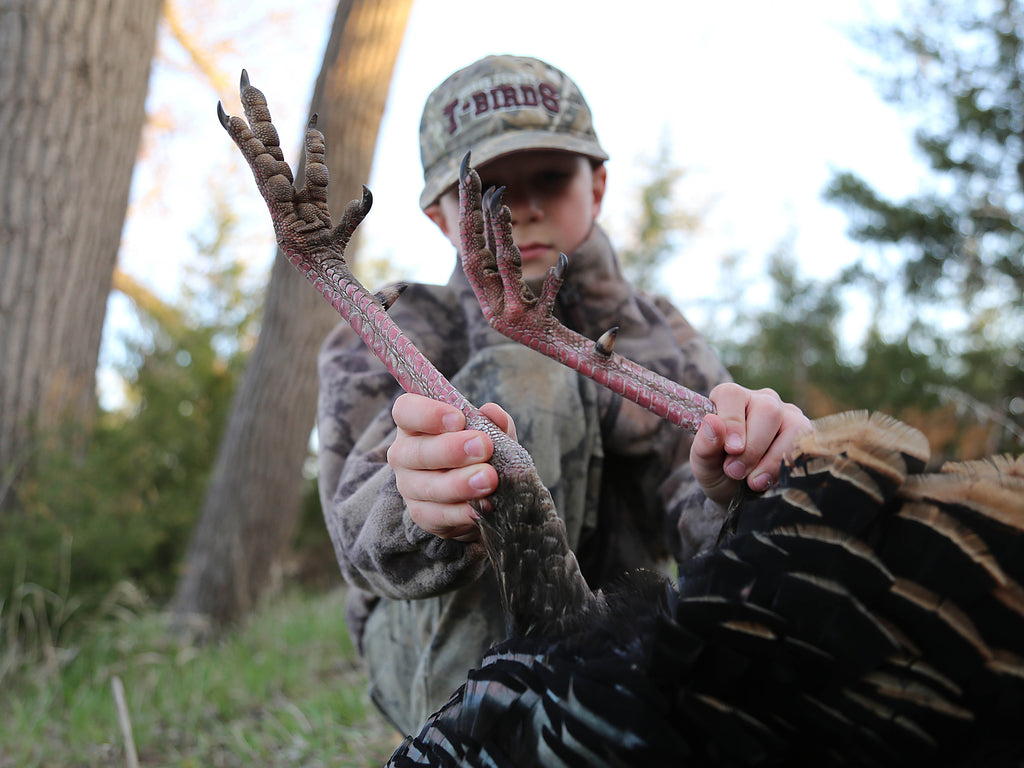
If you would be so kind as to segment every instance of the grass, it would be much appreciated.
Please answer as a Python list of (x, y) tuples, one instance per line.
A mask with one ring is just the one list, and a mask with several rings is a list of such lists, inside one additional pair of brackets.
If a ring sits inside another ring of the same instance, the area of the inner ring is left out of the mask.
[(368, 702), (365, 676), (344, 624), (344, 594), (338, 590), (324, 594), (289, 593), (262, 608), (243, 629), (206, 648), (179, 644), (169, 634), (166, 616), (120, 598), (69, 648), (62, 650), (60, 664), (47, 663), (45, 653), (38, 664), (9, 670), (0, 686), (0, 768), (128, 766), (128, 759), (115, 708), (112, 679), (122, 679), (140, 767), (179, 766), (183, 768), (252, 766), (367, 766), (383, 764), (401, 739)]

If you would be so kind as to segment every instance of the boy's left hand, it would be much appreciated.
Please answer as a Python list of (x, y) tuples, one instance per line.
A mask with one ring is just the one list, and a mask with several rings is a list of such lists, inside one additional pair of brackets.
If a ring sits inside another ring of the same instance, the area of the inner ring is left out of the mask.
[(810, 429), (810, 420), (794, 405), (786, 403), (771, 389), (750, 390), (733, 383), (716, 386), (709, 394), (719, 413), (706, 416), (693, 442), (690, 453), (691, 467), (696, 479), (708, 497), (723, 507), (728, 506), (744, 479), (750, 489), (757, 492), (764, 491), (777, 481), (782, 460), (790, 450), (796, 437)]

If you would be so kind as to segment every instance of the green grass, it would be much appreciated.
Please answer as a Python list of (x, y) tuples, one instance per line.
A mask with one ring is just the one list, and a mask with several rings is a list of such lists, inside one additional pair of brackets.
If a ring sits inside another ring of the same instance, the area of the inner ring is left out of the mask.
[(369, 703), (364, 673), (345, 628), (343, 592), (336, 591), (322, 595), (288, 594), (262, 608), (244, 628), (217, 643), (202, 647), (179, 644), (171, 637), (165, 616), (152, 611), (118, 608), (83, 632), (61, 667), (43, 663), (10, 671), (0, 685), (0, 768), (128, 765), (112, 692), (112, 679), (122, 679), (140, 766), (222, 767), (247, 766), (381, 766), (401, 739)]

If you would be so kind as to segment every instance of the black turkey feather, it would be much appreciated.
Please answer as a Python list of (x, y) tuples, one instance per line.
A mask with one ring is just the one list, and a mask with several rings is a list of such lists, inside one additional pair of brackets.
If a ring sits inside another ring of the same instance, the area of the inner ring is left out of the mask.
[(394, 755), (391, 765), (618, 766), (661, 765), (993, 765), (1020, 766), (1024, 758), (1024, 596), (1019, 579), (1024, 526), (1024, 460), (1007, 458), (950, 466), (941, 474), (923, 474), (929, 448), (921, 433), (880, 414), (850, 413), (818, 421), (781, 474), (778, 486), (734, 511), (731, 534), (718, 550), (683, 566), (676, 584), (656, 586), (652, 574), (634, 575), (571, 635), (541, 639), (511, 638), (492, 650), (461, 691)]

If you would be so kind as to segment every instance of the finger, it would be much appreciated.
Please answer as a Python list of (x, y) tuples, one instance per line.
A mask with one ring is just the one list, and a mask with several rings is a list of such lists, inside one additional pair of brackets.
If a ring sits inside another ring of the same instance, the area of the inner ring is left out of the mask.
[[(757, 491), (766, 490), (772, 481), (772, 474), (765, 475), (762, 461), (779, 434), (783, 419), (783, 402), (773, 390), (761, 390), (756, 392), (750, 392), (746, 410), (747, 414), (745, 427), (746, 437), (743, 451), (726, 459), (723, 465), (724, 472), (737, 481), (746, 478), (752, 489)], [(756, 475), (751, 471), (760, 466), (761, 468)], [(773, 475), (777, 477), (777, 466)], [(778, 453), (781, 461), (781, 452)]]
[(751, 489), (757, 491), (765, 490), (777, 481), (782, 464), (791, 452), (796, 439), (811, 429), (811, 422), (797, 407), (790, 404), (784, 404), (782, 410), (782, 422), (775, 438), (761, 458), (755, 465), (748, 476), (747, 482)]
[(709, 396), (716, 407), (718, 416), (721, 420), (725, 429), (723, 445), (725, 451), (730, 454), (739, 454), (743, 452), (746, 446), (747, 438), (746, 428), (747, 414), (747, 407), (750, 395), (750, 391), (732, 382), (716, 386), (711, 392)]
[(424, 501), (445, 504), (456, 504), (489, 496), (497, 487), (498, 479), (496, 470), (490, 464), (480, 464), (471, 466), (445, 470), (395, 471), (397, 489), (408, 503)]
[(454, 406), (417, 394), (405, 393), (397, 399), (392, 409), (392, 415), (398, 427), (411, 434), (425, 434), (436, 435), (465, 429), (465, 415)]
[(724, 456), (725, 424), (723, 420), (715, 414), (708, 414), (704, 419), (695, 437), (691, 450), (691, 460), (695, 459), (701, 464), (720, 464)]
[(691, 445), (690, 464), (695, 479), (708, 497), (720, 504), (726, 504), (737, 488), (737, 482), (723, 472), (722, 466), (726, 456), (724, 446), (726, 434), (726, 423), (715, 414), (707, 414)]
[(494, 403), (487, 403), (481, 407), (480, 411), (499, 427), (503, 432), (514, 440), (517, 440), (515, 424), (511, 416), (499, 406)]
[(482, 432), (466, 430), (458, 432), (435, 435), (410, 435), (399, 429), (398, 435), (387, 451), (387, 461), (396, 473), (403, 470), (443, 470), (479, 464), (488, 460), (493, 452), (493, 444), (489, 436)]
[(478, 516), (476, 512), (468, 503), (456, 504), (438, 504), (430, 502), (418, 502), (408, 504), (410, 516), (415, 523), (426, 532), (439, 537), (455, 539), (465, 542), (479, 540)]

